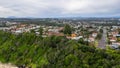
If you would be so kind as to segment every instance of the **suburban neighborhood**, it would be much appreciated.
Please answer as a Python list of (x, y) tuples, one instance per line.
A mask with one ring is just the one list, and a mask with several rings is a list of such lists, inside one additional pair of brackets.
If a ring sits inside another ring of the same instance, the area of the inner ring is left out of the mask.
[[(5, 31), (10, 32), (17, 35), (18, 34), (27, 33), (31, 33), (31, 32), (36, 34), (37, 35), (41, 35), (42, 37), (57, 36), (62, 36), (68, 38), (66, 39), (77, 40), (75, 41), (81, 40), (81, 42), (85, 42), (85, 44), (88, 44), (102, 49), (106, 49), (106, 47), (109, 47), (114, 49), (118, 49), (120, 45), (120, 27), (118, 26), (105, 26), (105, 27), (100, 25), (96, 25), (97, 22), (93, 21), (95, 22), (89, 23), (91, 22), (81, 21), (83, 22), (79, 21), (78, 21), (74, 23), (75, 20), (63, 20), (65, 19), (61, 20), (53, 19), (49, 21), (51, 22), (55, 22), (56, 24), (60, 24), (64, 25), (64, 26), (52, 25), (48, 25), (44, 24), (40, 25), (32, 23), (26, 24), (28, 23), (16, 22), (4, 21), (5, 23), (3, 24), (7, 26), (3, 27), (0, 27), (0, 31), (1, 30)], [(98, 24), (103, 24), (103, 22), (98, 22)], [(1, 25), (3, 25), (2, 21), (1, 20)], [(66, 30), (67, 33), (65, 33), (65, 28)], [(112, 22), (107, 22), (110, 23)], [(66, 28), (65, 26), (66, 25)]]

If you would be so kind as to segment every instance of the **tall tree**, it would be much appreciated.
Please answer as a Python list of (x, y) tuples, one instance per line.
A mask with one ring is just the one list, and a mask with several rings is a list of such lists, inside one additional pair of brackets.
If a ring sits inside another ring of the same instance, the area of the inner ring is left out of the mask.
[(70, 25), (66, 24), (64, 27), (64, 31), (63, 29), (64, 34), (71, 34), (72, 32), (72, 27), (71, 29)]
[(43, 28), (41, 26), (39, 29), (40, 35), (44, 34), (43, 33)]

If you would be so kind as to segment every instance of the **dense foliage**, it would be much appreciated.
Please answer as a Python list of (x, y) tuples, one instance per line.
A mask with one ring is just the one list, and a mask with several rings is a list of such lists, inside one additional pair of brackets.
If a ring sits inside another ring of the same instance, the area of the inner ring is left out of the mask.
[(84, 45), (80, 42), (79, 41), (69, 40), (63, 37), (57, 37), (55, 36), (43, 38), (40, 36), (36, 36), (32, 33), (25, 33), (20, 35), (16, 35), (9, 33), (1, 31), (0, 32), (0, 61), (4, 63), (9, 63), (9, 62), (14, 64), (18, 66), (25, 66), (33, 68), (113, 68), (120, 68), (120, 51), (111, 51), (96, 49), (95, 47)]

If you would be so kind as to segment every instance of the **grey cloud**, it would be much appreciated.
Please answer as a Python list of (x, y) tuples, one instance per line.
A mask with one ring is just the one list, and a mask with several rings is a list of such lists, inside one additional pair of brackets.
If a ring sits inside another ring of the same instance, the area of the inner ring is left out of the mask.
[(91, 15), (95, 16), (93, 15), (98, 15), (98, 16), (103, 14), (104, 15), (110, 15), (112, 16), (117, 15), (115, 16), (120, 15), (119, 12), (119, 8), (120, 10), (119, 6), (120, 0), (0, 0), (0, 16), (4, 17), (11, 16), (24, 17), (28, 16), (33, 17), (49, 17), (56, 16), (54, 17), (61, 16), (71, 16), (78, 15), (83, 16)]

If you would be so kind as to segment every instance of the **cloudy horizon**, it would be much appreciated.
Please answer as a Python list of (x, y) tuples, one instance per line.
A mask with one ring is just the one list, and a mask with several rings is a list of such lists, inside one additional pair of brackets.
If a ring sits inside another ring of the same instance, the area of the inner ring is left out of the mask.
[(19, 17), (80, 17), (78, 16), (83, 17), (110, 17), (114, 16), (112, 17), (120, 16), (119, 9), (120, 11), (119, 2), (120, 4), (120, 0), (57, 0), (59, 1), (53, 0), (0, 0), (0, 17), (8, 17), (12, 16)]

